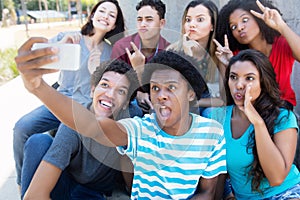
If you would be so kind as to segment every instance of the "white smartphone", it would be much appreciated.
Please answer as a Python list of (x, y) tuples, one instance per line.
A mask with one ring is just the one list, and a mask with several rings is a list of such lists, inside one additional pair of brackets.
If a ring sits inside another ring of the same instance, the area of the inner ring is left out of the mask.
[(69, 70), (70, 70), (74, 71), (79, 69), (80, 65), (80, 45), (78, 44), (72, 44), (66, 43), (68, 44), (62, 43), (36, 43), (32, 45), (32, 50), (49, 47), (58, 47), (59, 49), (59, 54), (58, 52), (59, 59), (58, 61), (53, 63), (47, 64), (41, 67), (41, 68), (50, 69)]

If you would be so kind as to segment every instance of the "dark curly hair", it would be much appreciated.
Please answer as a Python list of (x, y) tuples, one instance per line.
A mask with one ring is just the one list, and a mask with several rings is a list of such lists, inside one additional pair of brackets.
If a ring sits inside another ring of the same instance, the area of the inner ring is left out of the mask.
[(196, 66), (198, 65), (197, 61), (193, 58), (187, 55), (182, 51), (165, 50), (156, 54), (151, 61), (146, 64), (144, 70), (142, 80), (144, 87), (143, 89), (150, 94), (150, 85), (149, 85), (151, 77), (154, 71), (158, 70), (167, 69), (173, 69), (179, 72), (189, 84), (189, 87), (194, 91), (196, 95), (198, 100), (200, 99), (203, 92), (208, 89), (206, 83), (198, 70)]
[(91, 78), (91, 85), (96, 87), (101, 79), (104, 73), (107, 72), (112, 71), (126, 76), (130, 83), (130, 87), (129, 87), (127, 99), (131, 101), (136, 97), (137, 90), (140, 86), (137, 74), (130, 65), (125, 62), (124, 61), (115, 59), (116, 60), (105, 61), (101, 62), (101, 63), (96, 69), (92, 75)]
[[(227, 105), (233, 105), (234, 103), (228, 84), (231, 66), (238, 61), (242, 62), (245, 61), (251, 61), (259, 72), (261, 92), (259, 96), (255, 101), (253, 105), (264, 121), (265, 123), (271, 138), (273, 138), (274, 128), (277, 119), (280, 113), (280, 108), (286, 108), (283, 100), (281, 100), (279, 87), (276, 81), (275, 76), (276, 76), (273, 68), (268, 58), (262, 53), (253, 49), (241, 50), (236, 56), (235, 56), (230, 59), (229, 64), (226, 70), (225, 74), (225, 78), (224, 82), (227, 100)], [(258, 155), (255, 143), (255, 135), (253, 131), (250, 135), (248, 142), (247, 148), (253, 150), (254, 160), (250, 167), (249, 177), (253, 177), (251, 184), (253, 191), (264, 192), (259, 190), (260, 183), (265, 176), (261, 166), (258, 159)]]
[(117, 0), (102, 0), (98, 2), (93, 8), (90, 15), (88, 16), (88, 20), (86, 24), (81, 28), (81, 34), (84, 35), (92, 36), (96, 33), (94, 33), (94, 28), (92, 20), (93, 16), (97, 9), (100, 4), (107, 2), (113, 3), (116, 6), (117, 10), (117, 16), (114, 29), (110, 31), (105, 34), (104, 38), (110, 41), (111, 44), (113, 44), (118, 40), (123, 37), (124, 37), (125, 26), (123, 14), (121, 9)]
[(160, 19), (165, 19), (166, 7), (164, 3), (160, 0), (143, 0), (141, 1), (137, 4), (136, 9), (138, 12), (142, 7), (146, 6), (150, 6), (156, 10), (158, 14)]
[[(231, 14), (237, 9), (241, 9), (245, 11), (249, 12), (249, 14), (253, 16), (260, 29), (260, 33), (262, 34), (262, 38), (266, 39), (267, 43), (272, 45), (276, 37), (280, 36), (279, 32), (271, 28), (267, 25), (265, 23), (263, 20), (258, 18), (250, 13), (250, 9), (260, 13), (262, 12), (256, 3), (256, 0), (230, 0), (227, 4), (222, 7), (219, 13), (219, 14), (216, 33), (216, 40), (220, 42), (223, 46), (224, 44), (224, 35), (227, 34), (230, 49), (233, 51), (241, 50), (249, 48), (248, 45), (244, 45), (239, 43), (234, 37), (230, 28), (230, 26), (229, 19)], [(280, 13), (279, 9), (272, 5), (272, 1), (268, 0), (260, 0), (261, 3), (265, 6), (270, 8), (271, 9), (276, 9)]]

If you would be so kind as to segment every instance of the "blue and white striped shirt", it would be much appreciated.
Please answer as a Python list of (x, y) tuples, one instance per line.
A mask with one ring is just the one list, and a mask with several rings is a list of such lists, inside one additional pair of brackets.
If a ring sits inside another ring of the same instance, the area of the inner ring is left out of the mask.
[(222, 126), (216, 121), (202, 117), (198, 115), (192, 114), (192, 124), (188, 132), (181, 136), (173, 136), (168, 134), (162, 130), (157, 123), (155, 114), (146, 115), (142, 118), (137, 117), (128, 119), (124, 119), (119, 121), (126, 129), (128, 134), (128, 145), (125, 147), (116, 147), (121, 154), (126, 154), (132, 160), (134, 167), (134, 175), (131, 199), (184, 199), (191, 198), (195, 192), (200, 178), (212, 178), (222, 173), (226, 173), (226, 158), (225, 141)]

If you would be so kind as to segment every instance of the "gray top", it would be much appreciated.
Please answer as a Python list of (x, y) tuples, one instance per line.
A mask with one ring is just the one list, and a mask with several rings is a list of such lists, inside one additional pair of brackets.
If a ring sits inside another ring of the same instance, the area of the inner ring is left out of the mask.
[(116, 176), (120, 174), (118, 170), (119, 168), (119, 162), (120, 156), (114, 147), (108, 147), (101, 145), (90, 138), (84, 137), (75, 131), (62, 124), (61, 123), (60, 130), (55, 136), (52, 144), (42, 160), (46, 161), (63, 170), (67, 171), (70, 176), (77, 182), (94, 190), (109, 193), (113, 188)]

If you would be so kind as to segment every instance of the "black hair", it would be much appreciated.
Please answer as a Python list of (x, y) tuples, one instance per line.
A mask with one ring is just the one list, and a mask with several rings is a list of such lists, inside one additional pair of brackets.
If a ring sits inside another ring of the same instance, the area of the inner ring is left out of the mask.
[(104, 38), (110, 41), (111, 44), (113, 44), (118, 40), (123, 37), (124, 37), (125, 26), (123, 14), (121, 9), (117, 0), (102, 0), (98, 2), (93, 8), (90, 15), (88, 16), (88, 20), (86, 24), (81, 28), (81, 34), (91, 36), (95, 34), (94, 32), (94, 28), (92, 20), (93, 16), (97, 9), (99, 5), (100, 5), (105, 2), (109, 2), (114, 3), (117, 9), (117, 16), (114, 29), (110, 31), (105, 34)]
[[(216, 40), (220, 42), (220, 44), (224, 45), (224, 35), (226, 34), (229, 42), (229, 46), (232, 51), (241, 50), (249, 48), (248, 45), (240, 44), (234, 37), (230, 28), (229, 18), (232, 13), (237, 9), (241, 9), (245, 11), (249, 12), (249, 14), (253, 16), (255, 20), (259, 27), (262, 38), (266, 40), (268, 44), (273, 44), (276, 37), (280, 36), (280, 33), (274, 29), (268, 26), (262, 19), (258, 18), (250, 13), (250, 9), (260, 13), (262, 12), (256, 3), (256, 0), (230, 0), (227, 4), (222, 7), (220, 11), (217, 25), (216, 36)], [(272, 5), (272, 1), (268, 0), (259, 0), (263, 5), (272, 9), (276, 9), (280, 13), (279, 9)]]
[(182, 51), (165, 50), (156, 54), (145, 66), (142, 79), (142, 82), (144, 86), (144, 90), (150, 94), (150, 85), (149, 85), (151, 77), (154, 71), (164, 69), (173, 69), (179, 72), (189, 84), (189, 86), (195, 93), (198, 101), (200, 99), (203, 92), (208, 89), (206, 83), (198, 70), (196, 66), (198, 65), (197, 61), (193, 58), (187, 55)]
[(165, 19), (166, 7), (164, 3), (160, 0), (143, 0), (141, 1), (137, 4), (136, 9), (138, 12), (142, 7), (146, 6), (150, 6), (156, 10), (158, 14), (160, 19)]
[[(276, 81), (276, 76), (272, 65), (268, 57), (259, 51), (253, 49), (241, 50), (236, 56), (234, 56), (230, 59), (229, 64), (226, 70), (225, 75), (225, 88), (227, 99), (228, 106), (234, 104), (230, 91), (228, 84), (230, 73), (231, 67), (235, 62), (251, 61), (259, 72), (261, 92), (259, 96), (253, 104), (254, 107), (265, 122), (267, 128), (271, 138), (273, 138), (274, 128), (277, 119), (280, 113), (280, 108), (285, 106), (284, 101), (280, 97), (280, 92), (278, 84)], [(247, 148), (253, 150), (254, 159), (250, 167), (249, 175), (251, 180), (251, 186), (253, 191), (264, 192), (259, 190), (260, 183), (262, 179), (266, 177), (263, 171), (259, 161), (255, 141), (255, 135), (253, 131), (250, 135), (248, 143)], [(278, 121), (281, 121), (284, 117), (283, 118)]]
[(130, 83), (130, 87), (129, 87), (127, 99), (131, 101), (136, 97), (137, 90), (140, 86), (137, 74), (130, 65), (125, 62), (121, 60), (113, 59), (115, 60), (105, 61), (101, 62), (94, 72), (91, 77), (91, 85), (96, 87), (101, 79), (104, 73), (107, 72), (112, 71), (126, 76)]

